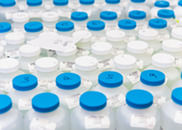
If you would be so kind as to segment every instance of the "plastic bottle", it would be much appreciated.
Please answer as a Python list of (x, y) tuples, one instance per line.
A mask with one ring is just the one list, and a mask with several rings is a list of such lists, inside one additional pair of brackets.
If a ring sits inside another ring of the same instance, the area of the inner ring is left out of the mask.
[(74, 31), (74, 23), (70, 21), (61, 21), (57, 23), (55, 27), (56, 27), (57, 32), (59, 35), (72, 36), (72, 34)]
[(61, 107), (60, 106), (59, 98), (55, 94), (49, 93), (41, 93), (33, 97), (32, 102), (32, 107), (33, 109), (29, 111), (26, 115), (24, 120), (25, 130), (32, 130), (43, 129), (52, 130), (50, 129), (59, 130), (61, 129), (66, 130), (70, 130), (69, 127), (69, 120), (68, 113)]
[(176, 6), (173, 10), (175, 14), (175, 19), (178, 20), (181, 18), (182, 18), (182, 14), (180, 13), (182, 10), (182, 0), (179, 0), (178, 2), (178, 6)]
[[(115, 130), (115, 120), (113, 111), (108, 107), (107, 106), (107, 99), (105, 95), (99, 92), (91, 91), (87, 92), (86, 92), (80, 96), (80, 106), (78, 107), (72, 112), (71, 117), (71, 129), (74, 130), (85, 130), (89, 129), (96, 130)], [(96, 101), (98, 102), (95, 102)]]
[(177, 88), (181, 87), (182, 83), (182, 73), (180, 76), (180, 79), (178, 80), (173, 84), (171, 89), (174, 90), (176, 88)]
[(0, 31), (0, 40), (4, 40), (5, 35), (10, 32), (11, 32), (12, 28), (10, 23), (6, 22), (0, 22), (0, 28), (1, 26)]

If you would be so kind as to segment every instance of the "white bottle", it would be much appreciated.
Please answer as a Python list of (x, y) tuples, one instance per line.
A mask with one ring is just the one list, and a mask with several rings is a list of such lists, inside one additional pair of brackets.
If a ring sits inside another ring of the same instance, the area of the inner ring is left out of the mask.
[(23, 115), (32, 108), (31, 105), (31, 101), (33, 97), (37, 94), (41, 92), (39, 87), (38, 86), (38, 81), (37, 77), (33, 76), (35, 75), (27, 74), (21, 74), (23, 75), (19, 75), (13, 78), (12, 83), (13, 88), (9, 93), (8, 95), (11, 97), (13, 102), (14, 106), (15, 107), (20, 111), (21, 111)]
[(182, 10), (182, 1), (180, 0), (178, 2), (178, 6), (176, 6), (173, 10), (175, 14), (175, 19), (180, 20), (178, 19), (182, 18), (182, 14), (180, 13)]
[(153, 103), (153, 98), (152, 94), (144, 90), (136, 89), (137, 90), (132, 90), (127, 93), (126, 96), (126, 105), (121, 106), (117, 111), (116, 115), (117, 129), (118, 130), (156, 130), (160, 130), (160, 124), (161, 126), (160, 119), (160, 114), (154, 106)]
[(124, 78), (123, 80), (123, 76), (119, 73), (114, 71), (107, 71), (103, 72), (99, 75), (98, 80), (99, 85), (98, 85), (92, 89), (95, 91), (97, 91), (103, 93), (107, 98), (107, 102), (108, 106), (115, 110), (117, 108), (123, 104), (124, 104), (125, 100), (125, 96), (128, 90), (127, 89), (123, 84)]
[(181, 97), (182, 90), (181, 85), (180, 87), (173, 90), (172, 93), (171, 99), (173, 99), (167, 102), (167, 103), (163, 105), (162, 110), (162, 114), (161, 112), (162, 118), (162, 128), (165, 130), (170, 130), (174, 128), (176, 129), (174, 130), (181, 130), (182, 126), (181, 115), (182, 111), (181, 113), (182, 105), (182, 95)]
[(35, 46), (27, 44), (22, 46), (19, 49), (19, 53), (20, 57), (19, 59), (20, 65), (20, 69), (27, 73), (34, 73), (35, 67), (35, 62), (38, 58), (39, 60), (41, 50), (40, 49), (38, 46)]
[(69, 127), (69, 119), (68, 114), (62, 107), (58, 107), (60, 106), (59, 98), (55, 94), (49, 93), (41, 93), (33, 97), (32, 102), (32, 109), (26, 115), (24, 121), (25, 130), (35, 130), (42, 129), (49, 130), (53, 129), (54, 130), (58, 130), (62, 129), (63, 130), (70, 130)]
[(138, 83), (135, 85), (134, 85), (133, 89), (140, 89), (145, 90), (149, 92), (153, 95), (154, 99), (154, 105), (157, 107), (161, 107), (164, 103), (170, 99), (171, 92), (169, 88), (167, 87), (165, 83), (166, 79), (166, 78), (163, 72), (161, 72), (157, 70), (146, 70), (142, 72), (140, 76), (140, 83)]
[(1, 25), (0, 32), (0, 40), (4, 40), (5, 35), (9, 33), (10, 31), (11, 33), (12, 28), (10, 23), (6, 22), (0, 22), (0, 27)]
[(171, 87), (175, 81), (179, 79), (180, 76), (178, 75), (180, 74), (178, 70), (175, 68), (174, 67), (175, 58), (171, 55), (166, 53), (156, 53), (158, 54), (154, 54), (152, 57), (152, 61), (151, 59), (152, 65), (146, 68), (146, 70), (151, 69), (159, 70), (159, 71), (163, 72), (166, 76), (167, 80), (167, 84), (166, 84), (170, 89)]
[(2, 130), (24, 130), (23, 125), (23, 118), (21, 114), (17, 109), (13, 108), (12, 107), (12, 101), (10, 97), (6, 95), (0, 94), (0, 100), (1, 104), (0, 111), (0, 125)]
[(177, 28), (173, 28), (171, 32), (172, 39), (173, 38), (181, 41), (182, 40), (181, 35), (182, 37), (181, 30), (182, 32), (182, 27), (175, 27)]
[(120, 73), (121, 74), (122, 74), (124, 81), (124, 86), (125, 86), (129, 89), (131, 89), (135, 83), (136, 85), (137, 81), (138, 83), (140, 79), (140, 71), (138, 71), (136, 64), (136, 58), (134, 56), (125, 54), (123, 55), (119, 55), (114, 57), (113, 61), (114, 65), (114, 68), (112, 70)]
[(59, 35), (72, 36), (72, 34), (74, 31), (74, 23), (70, 21), (61, 21), (57, 23), (55, 27), (57, 31), (57, 32)]
[[(96, 130), (115, 130), (115, 120), (113, 111), (108, 107), (107, 106), (107, 99), (105, 95), (99, 92), (93, 91), (88, 91), (90, 92), (86, 92), (80, 96), (80, 106), (73, 110), (72, 114), (71, 115), (71, 130), (85, 130), (89, 129)], [(97, 101), (97, 102), (94, 101), (98, 100)]]

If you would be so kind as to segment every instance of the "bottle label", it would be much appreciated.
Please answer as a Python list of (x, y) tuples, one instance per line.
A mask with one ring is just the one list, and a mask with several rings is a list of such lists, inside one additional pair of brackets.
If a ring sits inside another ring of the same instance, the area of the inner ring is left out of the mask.
[(143, 60), (139, 60), (139, 58), (136, 62), (136, 65), (138, 69), (143, 69), (144, 67), (144, 61)]
[(74, 62), (64, 61), (62, 62), (60, 62), (60, 66), (59, 67), (62, 72), (71, 72), (73, 68)]
[(41, 88), (46, 91), (50, 90), (51, 89), (55, 86), (56, 86), (55, 83), (55, 81), (45, 80), (39, 80), (39, 84), (40, 88)]
[(76, 55), (81, 56), (85, 56), (89, 55), (90, 52), (88, 50), (81, 48), (77, 47), (77, 51)]
[(156, 121), (155, 117), (142, 115), (132, 115), (130, 121), (130, 123), (131, 127), (140, 128), (150, 129), (154, 129), (155, 125), (156, 125)]
[(107, 102), (110, 107), (115, 108), (122, 105), (122, 102), (123, 104), (125, 100), (125, 96), (123, 94), (120, 94), (113, 96), (107, 99)]
[(98, 63), (98, 69), (102, 71), (105, 71), (111, 69), (113, 66), (113, 61), (110, 59), (106, 59), (101, 61)]
[(29, 127), (30, 129), (31, 130), (56, 130), (56, 123), (53, 122), (46, 119), (40, 119), (34, 118), (31, 122)]
[(154, 99), (154, 103), (153, 103), (156, 107), (160, 107), (161, 106), (166, 102), (166, 98), (161, 96), (155, 96)]
[(5, 57), (7, 58), (11, 58), (18, 59), (20, 57), (19, 52), (19, 50), (17, 49), (13, 49), (15, 50), (10, 50), (5, 52)]
[(182, 124), (182, 111), (177, 111), (175, 114), (174, 122), (180, 124)]
[(31, 99), (32, 98), (20, 98), (18, 101), (18, 109), (21, 110), (30, 110), (32, 108)]
[(140, 76), (141, 72), (137, 70), (133, 72), (127, 76), (127, 77), (132, 84), (135, 84), (140, 81)]
[(68, 107), (70, 109), (72, 109), (78, 106), (79, 104), (79, 99), (81, 94), (79, 93), (74, 95), (73, 95), (65, 99)]
[(81, 81), (82, 84), (81, 85), (82, 88), (87, 91), (88, 90), (92, 87), (93, 84), (92, 81), (89, 80), (85, 78), (82, 78)]
[(85, 117), (85, 128), (88, 129), (97, 129), (110, 128), (110, 121), (109, 117), (105, 116), (95, 115), (91, 116), (89, 116)]
[(28, 66), (28, 71), (33, 74), (36, 74), (37, 72), (35, 68), (35, 63), (33, 62), (31, 63), (29, 63)]

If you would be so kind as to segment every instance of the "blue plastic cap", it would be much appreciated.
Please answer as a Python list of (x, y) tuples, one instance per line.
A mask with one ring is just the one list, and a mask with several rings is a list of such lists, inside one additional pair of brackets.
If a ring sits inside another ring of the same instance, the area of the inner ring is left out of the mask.
[(90, 5), (94, 4), (94, 0), (79, 0), (80, 4), (85, 5)]
[(59, 107), (59, 100), (58, 96), (52, 93), (48, 93), (48, 92), (46, 93), (41, 93), (33, 97), (32, 102), (32, 106), (35, 111), (42, 113), (46, 113), (51, 112), (55, 110)]
[(172, 92), (172, 96), (171, 97), (173, 101), (174, 102), (179, 105), (182, 105), (182, 87), (181, 87), (174, 89)]
[(73, 22), (69, 21), (60, 21), (62, 22), (58, 22), (56, 25), (56, 27), (57, 31), (64, 32), (72, 31), (74, 29), (74, 25)]
[(117, 18), (117, 13), (113, 11), (102, 11), (100, 14), (100, 18), (104, 20), (109, 20), (107, 21), (112, 20), (118, 19)]
[(11, 7), (16, 5), (16, 1), (14, 0), (0, 0), (0, 5), (3, 7)]
[(83, 93), (80, 97), (80, 106), (84, 109), (88, 111), (97, 111), (101, 110), (105, 108), (107, 104), (107, 99), (105, 95), (99, 92), (95, 91), (90, 91)]
[(162, 9), (158, 11), (158, 15), (159, 17), (168, 19), (169, 18), (175, 18), (175, 15), (173, 10), (167, 9)]
[(140, 109), (145, 109), (150, 107), (153, 103), (153, 98), (152, 94), (147, 91), (139, 89), (137, 89), (129, 91), (126, 95), (126, 102), (128, 105), (129, 106), (133, 108)]
[(113, 71), (105, 71), (107, 72), (103, 72), (99, 75), (98, 80), (99, 84), (104, 87), (111, 88), (115, 88), (121, 86), (123, 83), (123, 77), (120, 73)]
[(12, 85), (13, 83), (13, 88), (19, 91), (28, 91), (33, 89), (37, 87), (38, 83), (38, 81), (37, 77), (33, 76), (35, 75), (27, 74), (21, 74), (23, 75), (19, 75), (14, 78), (12, 82), (13, 82)]
[(182, 78), (182, 71), (181, 73), (181, 80)]
[(100, 31), (105, 29), (105, 23), (103, 21), (99, 20), (91, 20), (93, 21), (89, 21), (87, 24), (87, 28), (92, 31)]
[(170, 6), (170, 3), (168, 1), (160, 0), (161, 1), (156, 1), (154, 4), (154, 6), (161, 8), (166, 8)]
[(136, 20), (141, 20), (146, 18), (146, 13), (144, 11), (136, 10), (132, 10), (134, 11), (130, 11), (129, 14), (129, 18)]
[(68, 5), (69, 1), (68, 3), (68, 0), (53, 0), (53, 4), (57, 6), (63, 6)]
[(0, 33), (5, 33), (10, 31), (11, 29), (11, 24), (7, 22), (0, 22)]
[(10, 97), (6, 95), (2, 94), (0, 94), (0, 114), (2, 114), (8, 112), (12, 107), (12, 101)]
[(131, 2), (136, 3), (142, 3), (146, 1), (144, 0), (131, 0)]
[(71, 15), (71, 19), (75, 21), (83, 21), (88, 19), (88, 14), (85, 12), (73, 12)]
[(126, 30), (132, 30), (136, 28), (136, 22), (134, 20), (126, 19), (122, 19), (124, 20), (120, 20), (118, 23), (119, 28)]
[(163, 72), (156, 70), (146, 70), (142, 72), (140, 76), (140, 81), (144, 84), (150, 86), (159, 86), (163, 84), (164, 84), (165, 80), (165, 76)]
[(180, 0), (178, 3), (179, 6), (182, 6), (182, 0)]
[(120, 0), (106, 0), (104, 1), (108, 4), (116, 4), (120, 3)]
[(58, 75), (56, 78), (56, 84), (59, 88), (63, 89), (68, 90), (74, 89), (79, 87), (81, 83), (81, 77), (75, 73), (65, 73)]
[(24, 28), (26, 32), (34, 33), (39, 32), (43, 30), (43, 24), (41, 22), (33, 21), (34, 22), (29, 22), (24, 25)]
[(30, 6), (38, 6), (42, 5), (42, 0), (27, 0), (27, 5)]
[(167, 27), (167, 21), (163, 19), (157, 18), (153, 18), (155, 19), (150, 19), (149, 21), (149, 25), (151, 28), (158, 29), (163, 29)]

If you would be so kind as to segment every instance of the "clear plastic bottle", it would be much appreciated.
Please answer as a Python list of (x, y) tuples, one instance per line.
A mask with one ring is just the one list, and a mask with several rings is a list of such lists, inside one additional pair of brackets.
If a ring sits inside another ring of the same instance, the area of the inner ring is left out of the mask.
[(70, 21), (61, 21), (57, 23), (56, 26), (57, 33), (60, 35), (71, 36), (72, 36), (72, 34), (74, 31), (74, 23)]
[(12, 28), (10, 23), (6, 22), (0, 22), (0, 28), (1, 26), (0, 31), (0, 40), (4, 40), (5, 35), (9, 33), (10, 31), (11, 33)]
[(175, 27), (177, 28), (173, 28), (171, 32), (171, 34), (172, 38), (182, 41), (182, 37), (181, 30), (182, 32), (182, 27)]
[[(72, 114), (71, 115), (71, 129), (74, 130), (85, 130), (89, 129), (96, 130), (115, 130), (115, 119), (113, 111), (108, 107), (107, 106), (107, 99), (105, 95), (99, 92), (93, 91), (88, 91), (90, 92), (86, 92), (80, 96), (80, 106), (73, 110)], [(96, 101), (98, 102), (95, 102)]]
[(21, 114), (17, 109), (13, 108), (12, 107), (12, 101), (10, 97), (6, 95), (2, 94), (0, 94), (0, 103), (1, 101), (0, 110), (0, 125), (2, 130), (24, 130), (23, 125), (23, 118)]
[(134, 85), (133, 89), (140, 89), (145, 90), (149, 92), (153, 95), (154, 99), (154, 104), (155, 106), (160, 108), (164, 103), (170, 99), (171, 92), (170, 90), (165, 84), (166, 79), (164, 73), (157, 70), (146, 70), (142, 72), (140, 76), (140, 83), (138, 83), (135, 85)]
[(181, 92), (182, 94), (182, 88), (180, 87), (181, 88), (177, 88), (172, 91), (172, 94), (171, 99), (173, 99), (167, 102), (167, 103), (163, 105), (162, 110), (162, 114), (161, 112), (162, 118), (162, 128), (165, 130), (170, 130), (174, 128), (176, 129), (174, 130), (181, 130), (182, 126), (181, 115), (182, 111), (181, 113), (182, 107), (182, 97)]
[(160, 114), (154, 106), (153, 103), (153, 98), (152, 94), (144, 90), (135, 89), (137, 90), (132, 90), (127, 93), (126, 96), (126, 105), (121, 106), (117, 111), (116, 115), (117, 129), (118, 130), (160, 130), (160, 124), (161, 126), (160, 119)]
[(180, 13), (182, 10), (182, 0), (179, 0), (178, 2), (178, 6), (176, 6), (173, 10), (175, 14), (175, 19), (178, 20), (181, 18), (182, 18), (182, 14)]
[(25, 130), (34, 130), (43, 129), (52, 130), (50, 129), (59, 130), (61, 129), (66, 130), (70, 130), (69, 119), (68, 113), (61, 107), (60, 106), (59, 98), (55, 94), (49, 93), (41, 93), (33, 97), (32, 102), (32, 107), (33, 109), (28, 112), (25, 116), (24, 122)]
[(128, 90), (127, 89), (123, 84), (124, 78), (123, 80), (123, 76), (119, 73), (114, 71), (106, 71), (104, 72), (103, 72), (99, 75), (98, 80), (99, 85), (98, 85), (92, 89), (92, 90), (100, 92), (104, 94), (107, 98), (107, 102), (108, 106), (112, 108), (114, 110), (123, 104), (124, 104), (125, 100), (125, 96)]

